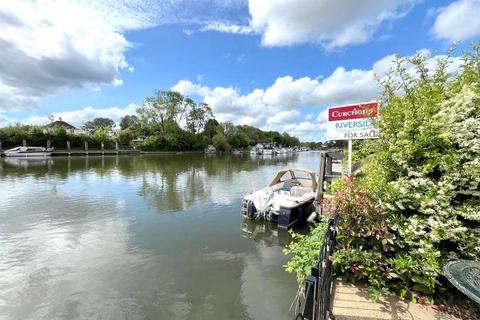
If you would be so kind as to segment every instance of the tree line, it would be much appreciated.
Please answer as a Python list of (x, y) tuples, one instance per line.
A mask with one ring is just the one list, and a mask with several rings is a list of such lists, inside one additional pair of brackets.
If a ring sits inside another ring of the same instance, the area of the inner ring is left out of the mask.
[[(48, 139), (54, 147), (61, 149), (66, 148), (66, 141), (70, 141), (72, 148), (82, 148), (86, 140), (91, 148), (99, 148), (102, 143), (108, 148), (114, 146), (116, 141), (124, 148), (136, 147), (145, 151), (188, 151), (203, 150), (209, 145), (213, 145), (220, 151), (228, 151), (233, 148), (242, 149), (247, 149), (259, 143), (275, 143), (286, 147), (301, 146), (299, 139), (286, 133), (280, 133), (276, 131), (264, 131), (248, 125), (235, 125), (230, 122), (219, 123), (215, 118), (210, 106), (204, 102), (197, 103), (192, 99), (174, 91), (164, 91), (158, 90), (151, 96), (147, 97), (142, 105), (137, 109), (135, 114), (123, 116), (120, 121), (118, 130), (115, 122), (109, 118), (97, 118), (84, 122), (81, 132), (69, 132), (65, 127), (48, 125), (42, 126), (15, 124), (0, 129), (0, 140), (3, 148), (15, 147), (22, 144), (24, 138), (29, 145), (45, 145)], [(49, 117), (51, 123), (55, 123), (53, 117)]]

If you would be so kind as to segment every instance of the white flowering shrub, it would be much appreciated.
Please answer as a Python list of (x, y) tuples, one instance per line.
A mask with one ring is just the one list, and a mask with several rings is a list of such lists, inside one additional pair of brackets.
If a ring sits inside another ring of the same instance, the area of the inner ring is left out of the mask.
[[(361, 178), (338, 180), (332, 188), (333, 197), (324, 201), (324, 205), (332, 211), (339, 211), (337, 250), (334, 259), (334, 264), (338, 272), (351, 279), (362, 279), (370, 283), (374, 296), (393, 290), (414, 300), (418, 292), (432, 299), (437, 290), (442, 287), (441, 279), (442, 267), (446, 261), (457, 258), (474, 259), (480, 260), (480, 46), (474, 46), (464, 55), (461, 63), (448, 57), (437, 60), (436, 64), (427, 63), (429, 57), (418, 55), (413, 58), (398, 58), (395, 68), (383, 83), (384, 88), (380, 103), (380, 116), (376, 124), (380, 129), (380, 139), (356, 142), (354, 154), (363, 156), (366, 163)], [(318, 253), (318, 246), (305, 244), (319, 243), (319, 234), (312, 234), (310, 239), (304, 236), (298, 244), (289, 248), (294, 257), (287, 267), (303, 276), (308, 268), (304, 263)]]
[(411, 292), (418, 291), (432, 295), (439, 284), (438, 277), (446, 260), (457, 258), (480, 259), (480, 48), (475, 46), (463, 56), (462, 63), (452, 68), (452, 59), (446, 57), (438, 62), (433, 70), (427, 68), (427, 57), (419, 55), (411, 59), (398, 58), (396, 67), (384, 83), (379, 120), (380, 140), (367, 142), (363, 147), (373, 153), (368, 158), (364, 176), (369, 194), (387, 218), (390, 228), (396, 235), (394, 253), (385, 258), (389, 269), (389, 276), (385, 275), (384, 286), (390, 284)]

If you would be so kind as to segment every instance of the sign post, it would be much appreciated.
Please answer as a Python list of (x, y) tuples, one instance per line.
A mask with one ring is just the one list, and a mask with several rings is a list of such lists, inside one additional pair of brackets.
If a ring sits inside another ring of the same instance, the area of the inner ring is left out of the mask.
[(332, 107), (328, 109), (327, 130), (327, 140), (348, 140), (348, 174), (352, 175), (352, 140), (363, 139), (374, 139), (379, 137), (379, 129), (374, 127), (371, 120), (378, 117), (378, 102), (368, 102), (357, 104)]
[(352, 173), (352, 141), (350, 138), (348, 141), (348, 171), (349, 177)]

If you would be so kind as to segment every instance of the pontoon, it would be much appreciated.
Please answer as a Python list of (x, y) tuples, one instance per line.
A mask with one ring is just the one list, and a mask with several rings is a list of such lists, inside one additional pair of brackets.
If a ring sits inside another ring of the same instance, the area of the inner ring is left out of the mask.
[(245, 218), (252, 219), (264, 219), (270, 221), (276, 222), (280, 228), (288, 228), (301, 221), (311, 221), (315, 219), (316, 215), (314, 203), (317, 186), (317, 182), (315, 173), (307, 169), (285, 169), (279, 171), (269, 186), (249, 194), (242, 199), (242, 204), (241, 213)]

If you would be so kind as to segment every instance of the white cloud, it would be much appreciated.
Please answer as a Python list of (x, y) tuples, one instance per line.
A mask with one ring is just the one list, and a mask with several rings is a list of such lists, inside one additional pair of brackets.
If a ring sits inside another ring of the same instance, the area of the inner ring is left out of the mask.
[[(102, 117), (109, 118), (113, 120), (117, 123), (119, 123), (120, 119), (126, 115), (130, 115), (135, 113), (138, 105), (133, 103), (124, 108), (115, 107), (105, 108), (100, 108), (86, 107), (82, 109), (53, 113), (55, 119), (61, 118), (65, 121), (73, 125), (77, 126), (81, 126), (85, 122), (93, 119), (98, 117)], [(49, 122), (47, 115), (43, 116), (33, 115), (21, 121), (22, 123), (29, 124), (44, 125)]]
[(440, 8), (432, 29), (432, 33), (437, 37), (451, 41), (464, 40), (471, 39), (477, 36), (480, 36), (480, 0), (459, 0), (453, 2), (447, 6)]
[(219, 22), (213, 22), (206, 25), (199, 30), (202, 31), (214, 31), (226, 33), (241, 34), (252, 34), (254, 31), (251, 27), (247, 26), (243, 26), (234, 24), (230, 24)]
[(122, 70), (133, 72), (133, 67), (129, 66), (124, 53), (133, 46), (126, 38), (126, 32), (168, 23), (191, 24), (205, 25), (210, 21), (217, 21), (221, 17), (230, 18), (232, 10), (237, 10), (245, 5), (242, 0), (201, 0), (189, 2), (182, 0), (79, 0), (75, 1), (63, 0), (17, 0), (5, 2), (0, 8), (0, 111), (29, 111), (38, 107), (40, 97), (62, 93), (68, 89), (87, 88), (97, 90), (103, 85), (118, 86), (122, 84), (121, 75)]
[(267, 124), (276, 125), (282, 124), (286, 124), (298, 122), (300, 118), (300, 112), (297, 110), (291, 110), (287, 111), (282, 111), (275, 114), (267, 119)]
[(248, 4), (250, 16), (250, 21), (246, 25), (218, 22), (210, 23), (201, 29), (201, 31), (215, 31), (239, 34), (262, 34), (262, 44), (266, 46), (285, 46), (309, 42), (320, 44), (328, 49), (363, 43), (371, 39), (384, 23), (400, 18), (408, 13), (419, 0), (367, 0), (361, 1), (339, 0), (289, 0), (285, 1), (269, 0), (249, 0)]
[[(171, 90), (177, 91), (185, 95), (198, 95), (205, 96), (209, 94), (211, 90), (207, 87), (199, 84), (194, 84), (189, 80), (180, 80), (176, 85), (171, 88)], [(198, 80), (200, 82), (201, 80), (202, 79)]]
[[(122, 33), (123, 30), (142, 28), (150, 25), (148, 17), (139, 11), (133, 11), (128, 7), (114, 6), (111, 0), (100, 5), (93, 1), (71, 2), (71, 1), (36, 0), (36, 1), (12, 1), (0, 8), (0, 23), (2, 32), (0, 33), (0, 110), (30, 110), (37, 106), (38, 99), (45, 95), (56, 94), (67, 88), (97, 87), (99, 84), (121, 85), (120, 70), (130, 68), (123, 53), (131, 46)], [(110, 9), (105, 7), (107, 2), (113, 6)]]

